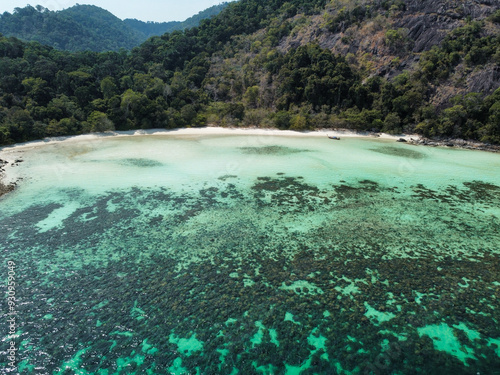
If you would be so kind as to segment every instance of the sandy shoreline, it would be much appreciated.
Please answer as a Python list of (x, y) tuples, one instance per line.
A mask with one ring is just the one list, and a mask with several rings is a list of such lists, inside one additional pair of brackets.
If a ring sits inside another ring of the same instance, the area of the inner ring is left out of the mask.
[(253, 128), (236, 128), (214, 127), (207, 127), (194, 128), (160, 129), (137, 130), (123, 131), (114, 131), (102, 133), (95, 133), (71, 136), (66, 136), (47, 138), (40, 140), (0, 147), (0, 159), (2, 152), (15, 150), (20, 151), (24, 149), (62, 142), (75, 142), (112, 137), (142, 136), (147, 135), (159, 136), (166, 135), (181, 136), (224, 135), (254, 135), (306, 137), (317, 137), (336, 136), (340, 138), (345, 137), (365, 137), (396, 140), (403, 138), (407, 140), (421, 138), (417, 135), (401, 135), (395, 136), (383, 133), (355, 132), (347, 130), (325, 130), (305, 131), (301, 132), (288, 130)]
[(340, 138), (355, 137), (364, 137), (397, 140), (402, 137), (408, 141), (419, 139), (418, 135), (408, 135), (394, 136), (386, 134), (370, 133), (366, 132), (360, 133), (347, 130), (321, 130), (300, 132), (296, 131), (274, 129), (252, 128), (227, 128), (221, 127), (209, 126), (200, 128), (156, 129), (141, 130), (119, 131), (100, 133), (96, 133), (72, 136), (63, 136), (50, 138), (7, 146), (0, 147), (0, 191), (0, 196), (14, 190), (19, 179), (18, 175), (13, 167), (22, 161), (23, 151), (51, 144), (66, 143), (74, 143), (104, 139), (108, 137), (153, 136), (173, 136), (177, 137), (202, 136), (229, 136), (233, 135), (238, 136), (244, 135), (253, 136), (279, 136), (302, 137), (318, 137), (335, 136)]
[(0, 196), (14, 190), (19, 177), (13, 167), (22, 161), (22, 156), (25, 150), (52, 144), (65, 143), (74, 143), (104, 139), (110, 137), (153, 136), (170, 136), (179, 137), (202, 136), (278, 136), (301, 137), (318, 137), (335, 136), (341, 138), (370, 138), (392, 140), (396, 142), (405, 140), (409, 144), (418, 145), (450, 147), (490, 151), (499, 151), (499, 147), (461, 140), (428, 140), (416, 134), (406, 135), (391, 135), (383, 133), (357, 132), (344, 129), (325, 129), (309, 131), (297, 131), (259, 128), (255, 127), (249, 128), (232, 128), (210, 126), (198, 128), (156, 129), (120, 131), (48, 138), (8, 146), (0, 147)]

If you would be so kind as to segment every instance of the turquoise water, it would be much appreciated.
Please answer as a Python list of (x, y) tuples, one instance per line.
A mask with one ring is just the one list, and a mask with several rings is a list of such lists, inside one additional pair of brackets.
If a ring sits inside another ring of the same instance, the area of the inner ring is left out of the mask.
[[(0, 159), (21, 158), (25, 160), (9, 172), (25, 178), (15, 192), (0, 198), (0, 248), (3, 265), (9, 260), (16, 262), (18, 329), (18, 369), (20, 374), (416, 374), (495, 374), (500, 366), (500, 155), (483, 152), (412, 146), (391, 141), (348, 137), (339, 142), (320, 137), (251, 136), (185, 136), (172, 134), (160, 136), (109, 137), (52, 143), (37, 147), (28, 146), (0, 151)], [(8, 310), (5, 297), (0, 303), (3, 312)], [(0, 363), (6, 365), (5, 354)]]

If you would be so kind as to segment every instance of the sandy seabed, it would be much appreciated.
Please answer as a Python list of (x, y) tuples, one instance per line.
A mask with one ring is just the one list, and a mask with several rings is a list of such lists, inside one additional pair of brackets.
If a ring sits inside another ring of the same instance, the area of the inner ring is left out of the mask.
[(167, 129), (130, 130), (128, 131), (112, 131), (100, 133), (94, 133), (72, 136), (50, 137), (39, 140), (16, 144), (10, 146), (0, 147), (0, 159), (8, 162), (4, 172), (0, 171), (0, 182), (7, 186), (18, 181), (20, 176), (16, 172), (11, 166), (15, 165), (17, 160), (22, 160), (23, 152), (38, 147), (57, 143), (82, 142), (111, 137), (146, 136), (144, 135), (159, 136), (188, 137), (193, 136), (239, 136), (243, 135), (254, 136), (279, 136), (302, 137), (316, 137), (335, 136), (341, 138), (363, 137), (367, 138), (390, 139), (397, 140), (401, 138), (408, 140), (421, 138), (417, 135), (401, 135), (395, 136), (384, 133), (354, 132), (347, 130), (320, 130), (299, 132), (297, 131), (273, 129), (266, 129), (254, 127), (246, 128), (231, 128), (212, 126), (206, 127)]

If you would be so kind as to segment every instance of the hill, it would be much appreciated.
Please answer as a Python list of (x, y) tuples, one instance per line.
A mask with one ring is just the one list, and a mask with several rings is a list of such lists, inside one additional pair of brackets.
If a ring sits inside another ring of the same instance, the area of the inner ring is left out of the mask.
[(5, 37), (0, 39), (0, 127), (0, 143), (16, 142), (48, 136), (114, 129), (123, 130), (138, 128), (200, 126), (208, 123), (237, 126), (271, 126), (283, 129), (342, 128), (400, 133), (417, 133), (436, 138), (462, 138), (500, 144), (500, 12), (498, 3), (490, 0), (308, 0), (243, 0), (230, 4), (219, 14), (211, 19), (201, 21), (199, 27), (152, 37), (129, 53), (70, 53)]
[(6, 36), (13, 36), (26, 41), (35, 41), (61, 50), (76, 51), (118, 51), (122, 48), (129, 50), (139, 45), (151, 36), (197, 26), (200, 20), (214, 15), (220, 12), (227, 4), (221, 4), (210, 8), (182, 22), (169, 22), (163, 23), (145, 22), (127, 19), (123, 21), (104, 9), (91, 5), (78, 5), (59, 11), (51, 11), (39, 5), (35, 7), (16, 8), (13, 14), (6, 12), (0, 16), (0, 33)]
[(90, 5), (77, 5), (58, 12), (50, 11), (40, 6), (34, 8), (30, 6), (23, 8), (16, 8), (13, 14), (5, 12), (0, 18), (0, 32), (7, 36), (14, 36), (27, 41), (33, 41), (52, 46), (58, 49), (72, 51), (88, 50), (95, 51), (117, 51), (121, 48), (130, 49), (138, 45), (144, 40), (139, 33), (127, 26), (124, 22), (107, 11), (98, 7)]
[(214, 16), (221, 12), (229, 3), (225, 2), (211, 7), (210, 7), (189, 18), (184, 21), (158, 22), (145, 22), (135, 19), (125, 19), (124, 22), (130, 27), (140, 33), (144, 42), (148, 37), (161, 35), (168, 32), (172, 32), (178, 30), (182, 30), (198, 26), (201, 20), (209, 18)]

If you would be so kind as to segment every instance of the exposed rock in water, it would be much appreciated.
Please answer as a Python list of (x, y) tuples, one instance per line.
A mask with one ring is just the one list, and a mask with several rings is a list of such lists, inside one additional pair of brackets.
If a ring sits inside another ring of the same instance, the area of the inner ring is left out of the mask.
[[(2, 183), (3, 174), (5, 171), (4, 167), (8, 165), (9, 163), (8, 161), (1, 159), (0, 160), (0, 196), (1, 196), (15, 189), (17, 183), (13, 183), (7, 184)], [(15, 162), (21, 162), (24, 160), (17, 160)]]
[(495, 152), (500, 152), (500, 146), (484, 143), (473, 141), (468, 141), (461, 139), (446, 139), (432, 140), (425, 138), (415, 139), (411, 138), (408, 144), (421, 145), (431, 146), (438, 147), (436, 146), (447, 147), (456, 147), (466, 149), (470, 149), (486, 151)]
[(14, 190), (16, 185), (13, 183), (6, 185), (0, 182), (0, 197)]
[(1, 159), (0, 160), (0, 175), (5, 171), (4, 166), (5, 166), (9, 163), (8, 162)]

